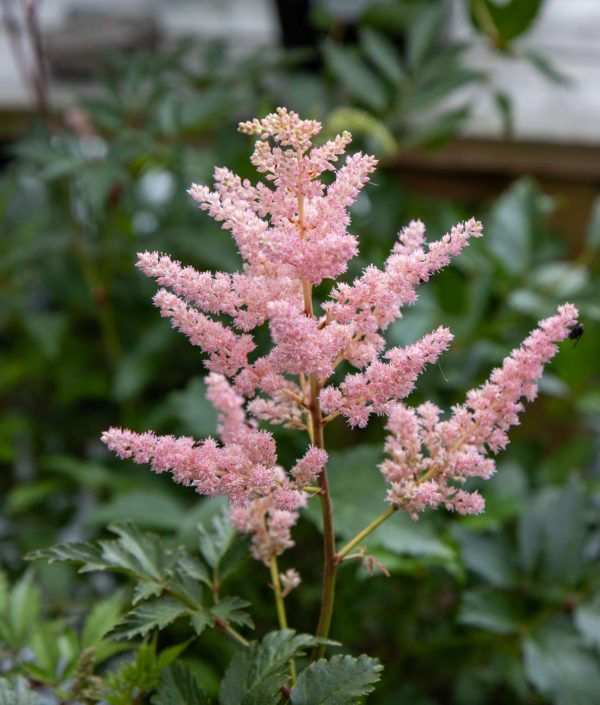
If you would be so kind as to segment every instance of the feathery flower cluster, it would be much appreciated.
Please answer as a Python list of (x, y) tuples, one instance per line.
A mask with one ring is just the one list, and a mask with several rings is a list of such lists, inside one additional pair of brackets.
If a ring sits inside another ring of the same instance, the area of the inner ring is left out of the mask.
[(441, 410), (432, 403), (425, 403), (413, 410), (400, 403), (391, 406), (387, 427), (391, 434), (387, 439), (385, 449), (390, 457), (379, 466), (390, 487), (387, 497), (388, 502), (405, 510), (414, 517), (428, 506), (435, 508), (441, 505), (462, 514), (480, 513), (484, 508), (484, 499), (476, 492), (468, 492), (460, 488), (470, 477), (489, 478), (495, 471), (494, 461), (486, 456), (488, 451), (495, 455), (508, 444), (508, 428), (519, 423), (518, 415), (523, 409), (522, 398), (532, 401), (537, 395), (537, 384), (543, 372), (543, 366), (557, 353), (557, 343), (567, 338), (577, 320), (577, 309), (568, 303), (558, 308), (557, 314), (543, 321), (504, 362), (502, 366), (493, 371), (489, 380), (479, 388), (469, 391), (465, 403), (454, 407), (450, 418), (441, 421)]
[[(319, 311), (313, 312), (312, 286), (344, 274), (359, 245), (350, 231), (350, 207), (376, 167), (376, 159), (358, 152), (336, 166), (352, 137), (346, 132), (321, 145), (312, 146), (321, 124), (281, 108), (271, 115), (240, 124), (240, 131), (257, 137), (251, 161), (267, 181), (253, 184), (222, 167), (214, 171), (214, 190), (195, 184), (188, 191), (199, 207), (230, 231), (243, 261), (242, 271), (235, 274), (199, 272), (157, 252), (140, 253), (137, 266), (161, 287), (153, 299), (161, 314), (206, 354), (208, 397), (218, 413), (219, 442), (110, 429), (102, 439), (118, 456), (149, 464), (155, 472), (171, 472), (175, 481), (195, 488), (201, 495), (226, 495), (232, 506), (231, 519), (237, 528), (252, 535), (252, 554), (265, 564), (293, 544), (290, 532), (307, 497), (306, 490), (318, 483), (328, 458), (316, 439), (314, 411), (318, 400), (327, 415), (322, 424), (341, 414), (352, 425), (364, 427), (372, 413), (389, 415), (388, 458), (381, 468), (389, 484), (388, 501), (414, 515), (426, 507), (442, 505), (463, 513), (481, 511), (482, 498), (459, 487), (469, 476), (489, 477), (494, 468), (485, 451), (496, 452), (507, 443), (506, 430), (517, 421), (521, 397), (532, 398), (543, 366), (576, 319), (577, 310), (567, 305), (540, 326), (481, 389), (470, 392), (464, 405), (455, 407), (449, 421), (440, 420), (440, 410), (430, 403), (412, 410), (401, 403), (426, 365), (436, 361), (453, 340), (450, 331), (442, 326), (410, 346), (385, 350), (384, 330), (417, 298), (416, 289), (481, 234), (481, 224), (473, 219), (457, 225), (439, 240), (426, 244), (424, 224), (415, 220), (402, 230), (382, 270), (371, 265), (351, 283), (337, 282)], [(288, 472), (278, 464), (274, 435), (258, 427), (261, 421), (309, 431), (310, 443), (304, 455)], [(252, 329), (268, 324), (273, 348), (256, 357)], [(340, 362), (347, 361), (358, 370), (336, 386), (329, 381)], [(281, 583), (290, 590), (300, 578), (290, 572)], [(328, 187), (319, 177), (334, 172)]]

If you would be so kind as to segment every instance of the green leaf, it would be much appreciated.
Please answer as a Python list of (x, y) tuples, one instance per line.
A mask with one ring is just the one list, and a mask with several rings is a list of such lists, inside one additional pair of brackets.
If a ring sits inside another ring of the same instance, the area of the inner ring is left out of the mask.
[(600, 650), (600, 596), (597, 595), (590, 600), (579, 605), (574, 612), (574, 621), (577, 629), (587, 644)]
[(6, 498), (5, 511), (8, 516), (18, 514), (32, 508), (41, 503), (60, 489), (63, 483), (55, 479), (48, 479), (14, 486), (8, 494)]
[(531, 267), (531, 255), (533, 239), (539, 225), (540, 219), (539, 192), (537, 188), (531, 180), (522, 179), (517, 182), (496, 201), (488, 218), (486, 241), (488, 249), (501, 263), (510, 275), (517, 276), (525, 273)]
[(460, 623), (481, 628), (492, 633), (503, 634), (510, 634), (519, 632), (519, 625), (514, 604), (511, 596), (496, 590), (484, 589), (475, 589), (463, 592), (458, 619)]
[(193, 640), (193, 637), (184, 642), (167, 648), (161, 651), (157, 659), (157, 664), (160, 670), (169, 666), (187, 649), (187, 648)]
[(388, 95), (381, 81), (373, 71), (350, 49), (338, 45), (328, 39), (323, 45), (323, 51), (328, 68), (346, 88), (352, 97), (373, 110), (379, 111), (385, 107), (388, 101)]
[(588, 248), (592, 250), (600, 249), (600, 197), (597, 197), (593, 205), (587, 228), (587, 234), (586, 243)]
[(148, 692), (155, 689), (158, 685), (160, 673), (159, 658), (156, 653), (156, 639), (152, 639), (150, 642), (141, 644), (134, 654), (132, 659), (121, 662), (117, 671), (109, 671), (104, 678), (102, 695), (104, 700), (114, 705), (130, 705), (134, 699), (134, 693)]
[(574, 480), (563, 488), (545, 488), (529, 503), (527, 511), (522, 515), (519, 525), (519, 555), (522, 568), (530, 575), (541, 575), (548, 581), (564, 585), (573, 585), (581, 578), (584, 567), (584, 542), (585, 536), (584, 493), (580, 483)]
[(229, 519), (228, 512), (224, 509), (212, 518), (211, 524), (207, 527), (202, 524), (198, 524), (199, 538), (199, 547), (202, 555), (211, 568), (216, 569), (232, 546), (236, 537), (236, 533)]
[(0, 567), (0, 615), (4, 614), (8, 604), (9, 600), (10, 589), (7, 577), (3, 570)]
[(81, 637), (81, 649), (96, 646), (110, 630), (111, 631), (120, 620), (122, 608), (122, 597), (118, 593), (96, 604), (89, 613), (84, 625)]
[(534, 67), (548, 79), (554, 83), (561, 86), (568, 86), (573, 83), (573, 79), (558, 69), (552, 61), (548, 57), (530, 47), (523, 51), (524, 58), (528, 59)]
[(517, 573), (512, 549), (501, 536), (494, 534), (482, 534), (457, 528), (454, 533), (461, 546), (461, 557), (467, 568), (493, 585), (502, 588), (515, 586), (517, 579)]
[(456, 135), (461, 126), (470, 115), (470, 107), (466, 105), (453, 110), (445, 111), (436, 117), (424, 123), (420, 123), (411, 128), (402, 139), (401, 146), (406, 149), (419, 145), (424, 145), (432, 147), (439, 146), (449, 139)]
[(46, 559), (49, 563), (58, 562), (63, 562), (81, 564), (79, 572), (87, 572), (99, 570), (104, 570), (110, 566), (102, 557), (99, 548), (94, 543), (76, 542), (72, 542), (34, 551), (26, 555), (27, 560), (31, 560)]
[(365, 53), (375, 66), (397, 87), (405, 75), (401, 60), (396, 48), (385, 35), (366, 26), (360, 33), (360, 43)]
[(30, 645), (35, 657), (35, 664), (39, 671), (38, 678), (46, 682), (53, 683), (60, 678), (61, 653), (60, 642), (61, 631), (64, 631), (64, 623), (54, 623), (50, 622), (37, 625), (30, 637)]
[(210, 577), (206, 566), (194, 557), (184, 553), (178, 561), (178, 568), (191, 578), (194, 580), (201, 582), (209, 586), (211, 585)]
[(530, 280), (532, 286), (539, 290), (544, 298), (553, 297), (557, 300), (563, 301), (565, 298), (572, 297), (580, 293), (587, 286), (589, 279), (588, 271), (585, 267), (567, 262), (548, 262), (540, 265), (533, 270)]
[(31, 690), (25, 679), (21, 677), (18, 677), (11, 681), (4, 678), (0, 679), (0, 705), (41, 705), (41, 701), (36, 693)]
[(211, 612), (213, 616), (226, 623), (230, 623), (253, 628), (253, 622), (250, 616), (244, 609), (250, 605), (250, 603), (238, 597), (233, 596), (229, 596), (224, 598), (212, 607)]
[(157, 535), (140, 531), (132, 524), (112, 524), (108, 529), (119, 536), (118, 540), (104, 540), (97, 542), (64, 544), (36, 551), (26, 556), (31, 560), (44, 558), (51, 562), (60, 561), (82, 564), (79, 571), (84, 572), (100, 570), (109, 570), (126, 573), (140, 580), (146, 580), (153, 584), (162, 582), (173, 573), (178, 560), (184, 555), (182, 549), (172, 549)]
[(408, 63), (413, 71), (419, 68), (432, 48), (433, 44), (441, 29), (445, 18), (445, 10), (441, 5), (429, 4), (421, 10), (411, 24), (406, 38), (407, 42), (406, 50)]
[(151, 700), (152, 705), (209, 705), (208, 699), (203, 689), (198, 685), (195, 675), (189, 667), (181, 663), (175, 663), (161, 672), (160, 681), (158, 689)]
[(523, 646), (524, 661), (527, 678), (544, 696), (551, 698), (554, 705), (597, 705), (600, 688), (600, 666), (597, 659), (585, 649), (583, 643), (566, 619), (555, 619), (526, 639)]
[[(110, 530), (119, 536), (118, 541), (108, 542), (100, 542), (104, 555), (109, 559), (113, 560), (115, 565), (126, 570), (131, 570), (135, 573), (139, 573), (151, 579), (159, 580), (163, 577), (165, 564), (170, 562), (171, 555), (165, 551), (164, 545), (155, 535), (140, 532), (138, 528), (132, 524), (116, 524), (109, 526)], [(165, 560), (168, 554), (169, 559)]]
[(475, 26), (493, 39), (499, 48), (506, 48), (508, 43), (528, 30), (536, 18), (543, 4), (543, 0), (510, 0), (501, 4), (494, 0), (476, 0), (472, 3), (473, 11), (471, 16)]
[(381, 672), (383, 668), (378, 660), (369, 657), (363, 654), (358, 659), (348, 655), (341, 655), (335, 656), (329, 660), (322, 659), (313, 663), (300, 674), (296, 683), (292, 689), (290, 697), (292, 705), (350, 705), (362, 702), (363, 697), (373, 691), (375, 683), (379, 681)]
[(39, 618), (41, 605), (39, 588), (33, 582), (33, 575), (29, 570), (13, 587), (8, 596), (4, 617), (0, 622), (0, 634), (12, 648), (17, 649), (24, 647)]
[(130, 639), (136, 636), (143, 636), (154, 629), (162, 629), (180, 617), (189, 614), (191, 610), (179, 601), (170, 597), (160, 597), (142, 603), (129, 612), (124, 619), (111, 633), (111, 639)]
[(296, 635), (291, 629), (268, 633), (260, 643), (253, 642), (247, 647), (237, 653), (228, 668), (221, 684), (220, 695), (221, 705), (276, 705), (280, 698), (280, 690), (288, 679), (288, 663), (291, 658), (303, 654), (307, 649), (320, 641), (309, 635)]
[(509, 95), (505, 92), (497, 90), (493, 94), (493, 99), (502, 123), (502, 135), (504, 139), (511, 140), (514, 133), (514, 118), (511, 99)]

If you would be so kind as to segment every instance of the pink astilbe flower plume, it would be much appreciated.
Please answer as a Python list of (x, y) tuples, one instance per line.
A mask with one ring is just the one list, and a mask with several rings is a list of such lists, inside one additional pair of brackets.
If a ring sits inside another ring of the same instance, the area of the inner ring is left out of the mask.
[[(156, 473), (170, 472), (175, 481), (195, 488), (202, 495), (228, 497), (233, 525), (252, 536), (252, 555), (272, 567), (274, 558), (294, 544), (290, 532), (312, 492), (328, 503), (323, 427), (338, 415), (354, 426), (364, 427), (372, 414), (388, 415), (387, 460), (380, 466), (389, 486), (387, 501), (415, 516), (427, 507), (444, 506), (463, 514), (482, 511), (484, 499), (462, 487), (469, 477), (490, 477), (495, 467), (487, 452), (496, 453), (508, 443), (507, 429), (518, 421), (522, 398), (533, 399), (542, 370), (576, 321), (577, 309), (567, 304), (532, 333), (483, 386), (468, 393), (465, 403), (454, 408), (451, 417), (442, 421), (440, 409), (428, 403), (413, 409), (403, 404), (426, 365), (436, 362), (452, 341), (452, 333), (441, 326), (410, 346), (385, 349), (384, 331), (417, 299), (417, 289), (481, 234), (482, 224), (473, 219), (455, 226), (438, 241), (426, 242), (424, 223), (415, 220), (402, 230), (382, 268), (369, 266), (351, 283), (336, 281), (319, 312), (314, 309), (312, 286), (340, 277), (358, 251), (358, 239), (350, 230), (350, 208), (376, 168), (376, 158), (359, 153), (342, 158), (352, 138), (347, 131), (322, 144), (312, 144), (322, 125), (281, 107), (274, 114), (240, 124), (240, 132), (257, 137), (251, 161), (265, 180), (254, 184), (221, 166), (214, 171), (214, 189), (194, 183), (188, 192), (199, 207), (231, 233), (243, 262), (238, 273), (199, 272), (158, 252), (139, 253), (137, 267), (160, 286), (153, 300), (159, 311), (205, 355), (207, 397), (217, 411), (217, 440), (167, 436), (111, 428), (101, 438), (117, 456), (150, 465)], [(274, 436), (259, 424), (263, 422), (309, 432), (309, 447), (290, 469), (280, 466)], [(262, 325), (270, 334), (272, 346), (258, 350), (252, 331)], [(333, 384), (331, 378), (344, 360), (358, 370)], [(288, 571), (280, 577), (284, 593), (299, 583), (297, 573)], [(334, 549), (327, 558), (335, 570)], [(329, 172), (329, 185), (319, 178)]]
[(544, 366), (558, 351), (557, 343), (567, 338), (577, 320), (578, 310), (569, 303), (559, 307), (556, 315), (541, 321), (536, 329), (492, 373), (489, 380), (479, 388), (469, 391), (465, 402), (454, 407), (449, 419), (440, 421), (441, 411), (434, 404), (426, 403), (413, 410), (399, 403), (391, 407), (387, 427), (390, 432), (385, 447), (389, 458), (382, 463), (381, 470), (390, 487), (387, 498), (388, 502), (405, 510), (415, 517), (427, 507), (443, 506), (462, 514), (480, 513), (484, 508), (484, 499), (476, 492), (468, 492), (459, 487), (471, 477), (489, 478), (495, 471), (494, 461), (487, 456), (487, 452), (497, 453), (508, 444), (508, 428), (519, 423), (518, 415), (524, 409), (521, 399), (534, 400)]
[(329, 414), (343, 414), (352, 426), (365, 427), (371, 413), (383, 414), (391, 402), (408, 396), (414, 387), (415, 380), (427, 364), (437, 361), (439, 357), (448, 347), (453, 337), (448, 328), (440, 327), (416, 343), (405, 348), (393, 348), (387, 351), (384, 356), (389, 362), (376, 360), (369, 365), (364, 372), (348, 375), (340, 388), (326, 387), (321, 393), (321, 402), (323, 410)]

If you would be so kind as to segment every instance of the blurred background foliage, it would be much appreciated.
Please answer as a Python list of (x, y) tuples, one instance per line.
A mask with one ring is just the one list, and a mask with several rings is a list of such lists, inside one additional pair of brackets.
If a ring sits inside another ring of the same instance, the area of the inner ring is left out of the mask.
[[(451, 351), (421, 379), (411, 403), (427, 398), (449, 407), (487, 375), (538, 321), (566, 299), (579, 306), (587, 332), (577, 347), (567, 342), (543, 379), (541, 398), (528, 408), (494, 479), (483, 488), (488, 510), (480, 517), (429, 516), (417, 523), (398, 516), (370, 539), (369, 550), (389, 568), (391, 577), (371, 576), (353, 563), (343, 568), (333, 634), (352, 652), (379, 656), (386, 666), (382, 684), (369, 701), (385, 705), (595, 704), (600, 690), (600, 391), (598, 380), (600, 301), (600, 202), (592, 212), (584, 243), (574, 249), (568, 232), (558, 232), (549, 217), (561, 204), (525, 173), (495, 199), (426, 197), (409, 189), (398, 166), (403, 150), (417, 146), (433, 148), (456, 136), (469, 117), (469, 105), (447, 106), (460, 87), (488, 78), (461, 63), (465, 45), (443, 41), (444, 3), (416, 1), (379, 3), (321, 3), (311, 17), (311, 44), (235, 57), (220, 43), (199, 48), (191, 41), (165, 51), (111, 62), (100, 92), (64, 115), (37, 120), (26, 136), (9, 146), (0, 191), (0, 361), (2, 496), (0, 560), (13, 588), (0, 591), (2, 670), (55, 686), (82, 668), (78, 652), (94, 645), (98, 663), (117, 663), (125, 646), (104, 641), (125, 599), (113, 577), (75, 574), (70, 566), (38, 563), (25, 574), (24, 553), (60, 541), (89, 539), (102, 535), (108, 522), (126, 520), (198, 552), (196, 523), (209, 520), (219, 507), (147, 471), (109, 458), (97, 439), (110, 424), (200, 437), (214, 432), (214, 416), (204, 398), (203, 368), (197, 351), (160, 319), (151, 304), (153, 285), (133, 268), (137, 250), (162, 250), (200, 269), (235, 270), (239, 261), (229, 237), (193, 207), (185, 192), (191, 182), (209, 182), (214, 165), (225, 165), (249, 178), (249, 141), (234, 132), (235, 123), (283, 104), (324, 121), (326, 135), (350, 128), (357, 147), (377, 153), (382, 167), (353, 209), (353, 225), (362, 249), (348, 276), (385, 259), (399, 228), (414, 217), (422, 218), (435, 238), (460, 219), (474, 215), (483, 220), (486, 235), (421, 290), (419, 301), (388, 333), (391, 344), (406, 344), (442, 322), (456, 335)], [(384, 491), (376, 466), (382, 455), (383, 423), (375, 422), (366, 433), (350, 432), (339, 419), (327, 429), (337, 526), (341, 540), (380, 513)], [(316, 614), (320, 571), (318, 517), (309, 512), (283, 565), (297, 566), (305, 584), (289, 598), (291, 621), (300, 632), (312, 630)], [(534, 22), (541, 1), (469, 2), (471, 21), (499, 52), (517, 51), (511, 43)], [(158, 657), (156, 641), (149, 641), (112, 679), (113, 702), (127, 702), (132, 672), (145, 674), (149, 693), (178, 651)], [(259, 636), (275, 626), (264, 568), (247, 560), (243, 577), (233, 575), (231, 589), (252, 602)], [(210, 694), (232, 651), (212, 633), (187, 646), (186, 658)], [(280, 436), (280, 458), (287, 463), (301, 452), (305, 440), (285, 431)], [(510, 135), (511, 97), (489, 85)], [(528, 58), (552, 81), (564, 79), (547, 58), (531, 52)], [(189, 637), (176, 625), (160, 635), (161, 652)], [(60, 632), (62, 647), (49, 650)], [(96, 602), (87, 622), (81, 617)]]

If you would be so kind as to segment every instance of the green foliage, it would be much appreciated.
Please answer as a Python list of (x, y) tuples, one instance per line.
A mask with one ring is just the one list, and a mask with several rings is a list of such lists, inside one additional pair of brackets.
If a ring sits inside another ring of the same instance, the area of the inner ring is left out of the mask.
[[(34, 580), (32, 571), (28, 571), (11, 589), (3, 577), (0, 605), (0, 653), (3, 659), (5, 672), (19, 674), (30, 681), (52, 688), (59, 692), (66, 692), (69, 687), (87, 691), (94, 682), (93, 671), (96, 665), (101, 664), (129, 647), (125, 644), (108, 641), (105, 637), (119, 620), (122, 609), (122, 597), (119, 593), (96, 603), (84, 620), (78, 619), (79, 625), (71, 627), (71, 621), (63, 618), (50, 618), (41, 610), (40, 591)], [(28, 691), (24, 688), (22, 678), (18, 678), (11, 687), (5, 682), (6, 698), (16, 698), (15, 703), (27, 702)]]
[(492, 0), (472, 0), (473, 16), (477, 26), (485, 32), (490, 34), (492, 26), (496, 33), (495, 41), (499, 48), (505, 48), (509, 42), (526, 32), (531, 26), (543, 5), (543, 0), (512, 0), (501, 4)]
[[(137, 636), (144, 636), (155, 629), (163, 629), (180, 617), (186, 617), (198, 636), (207, 627), (233, 624), (252, 627), (252, 621), (245, 610), (249, 603), (239, 598), (230, 596), (209, 606), (203, 603), (202, 584), (209, 587), (216, 594), (223, 576), (217, 577), (219, 564), (229, 558), (228, 571), (232, 571), (242, 556), (233, 552), (234, 534), (223, 514), (215, 516), (209, 529), (200, 526), (200, 550), (209, 566), (203, 564), (182, 546), (173, 547), (157, 535), (142, 532), (131, 524), (111, 525), (110, 530), (119, 537), (114, 540), (101, 540), (96, 542), (64, 544), (34, 552), (28, 558), (79, 564), (79, 572), (106, 571), (125, 574), (134, 581), (132, 608), (119, 620), (111, 634), (114, 639), (131, 639)], [(95, 622), (99, 616), (92, 613)]]
[[(346, 93), (339, 100), (344, 106), (372, 112), (370, 120), (360, 119), (361, 128), (356, 134), (365, 140), (368, 149), (388, 153), (401, 147), (410, 147), (420, 144), (436, 145), (455, 134), (471, 113), (468, 106), (445, 108), (443, 101), (458, 90), (485, 78), (481, 72), (468, 69), (461, 65), (462, 55), (466, 47), (458, 43), (440, 45), (440, 34), (445, 18), (445, 9), (439, 3), (423, 3), (407, 16), (399, 31), (394, 31), (393, 23), (382, 27), (381, 16), (376, 22), (367, 14), (360, 31), (358, 45), (350, 46), (338, 43), (330, 38), (324, 41), (322, 49), (326, 67)], [(331, 132), (339, 121), (335, 110), (328, 126)], [(346, 123), (346, 129), (352, 129), (356, 119)]]
[(26, 572), (9, 592), (4, 576), (1, 590), (2, 594), (0, 605), (1, 612), (0, 627), (0, 639), (17, 649), (23, 648), (30, 637), (40, 615), (40, 591), (38, 586), (34, 584), (32, 572)]
[(152, 705), (209, 705), (209, 701), (203, 689), (198, 685), (195, 677), (192, 671), (184, 664), (175, 662), (161, 673), (159, 686), (156, 693), (152, 698)]
[(362, 702), (365, 696), (373, 690), (375, 683), (381, 678), (380, 674), (383, 668), (376, 659), (362, 655), (358, 658), (347, 656), (335, 656), (328, 660), (321, 659), (313, 663), (301, 673), (296, 684), (292, 689), (290, 697), (292, 705), (350, 705)]
[[(350, 128), (359, 147), (390, 157), (406, 146), (435, 145), (455, 133), (469, 116), (469, 106), (456, 104), (457, 91), (486, 77), (463, 66), (466, 45), (443, 42), (441, 2), (361, 3), (356, 30), (339, 21), (327, 28), (319, 50), (327, 75), (303, 68), (302, 57), (268, 52), (234, 61), (221, 46), (209, 46), (192, 71), (184, 51), (133, 58), (113, 67), (103, 92), (81, 104), (94, 134), (87, 139), (65, 124), (50, 131), (38, 127), (14, 148), (15, 159), (1, 176), (0, 219), (3, 234), (0, 270), (0, 384), (7, 408), (0, 421), (0, 457), (15, 473), (6, 472), (0, 557), (11, 575), (22, 571), (17, 555), (69, 536), (78, 540), (33, 554), (54, 562), (0, 585), (0, 704), (31, 705), (46, 702), (189, 704), (229, 703), (353, 703), (368, 695), (381, 674), (376, 659), (340, 655), (307, 665), (303, 655), (315, 638), (289, 631), (273, 632), (246, 648), (229, 642), (225, 628), (250, 628), (249, 601), (261, 634), (273, 626), (272, 598), (262, 565), (248, 564), (242, 577), (235, 571), (248, 547), (236, 537), (215, 503), (201, 503), (163, 478), (107, 458), (95, 438), (112, 423), (202, 437), (215, 432), (215, 414), (207, 403), (197, 355), (160, 321), (149, 303), (152, 287), (132, 270), (138, 249), (166, 250), (195, 267), (230, 270), (239, 265), (233, 244), (188, 204), (184, 192), (190, 181), (208, 181), (215, 163), (243, 171), (248, 144), (231, 136), (231, 124), (281, 103), (324, 120), (328, 134)], [(389, 569), (391, 577), (371, 579), (355, 560), (341, 566), (333, 634), (352, 652), (377, 655), (390, 666), (369, 702), (391, 705), (593, 705), (600, 687), (600, 637), (597, 433), (600, 403), (598, 388), (600, 207), (595, 208), (578, 258), (566, 258), (566, 238), (548, 227), (547, 216), (555, 205), (530, 178), (519, 180), (493, 203), (427, 202), (410, 194), (392, 169), (382, 171), (353, 214), (353, 227), (361, 236), (361, 254), (350, 276), (388, 253), (394, 231), (412, 217), (422, 215), (433, 235), (474, 210), (485, 223), (486, 236), (422, 291), (419, 301), (388, 334), (392, 344), (407, 344), (440, 323), (449, 325), (456, 337), (452, 350), (426, 375), (410, 404), (428, 396), (447, 407), (464, 399), (464, 390), (482, 381), (521, 336), (567, 297), (580, 307), (587, 332), (575, 350), (567, 343), (543, 381), (542, 395), (516, 435), (496, 477), (485, 486), (487, 513), (477, 518), (426, 517), (417, 523), (398, 513), (363, 543), (366, 552)], [(381, 460), (381, 428), (370, 429), (366, 444), (337, 421), (328, 428), (329, 466), (340, 546), (383, 511), (385, 488), (376, 466)], [(313, 629), (317, 614), (319, 514), (311, 505), (306, 511), (314, 526), (299, 525), (288, 561), (302, 574), (303, 587), (286, 598), (290, 615), (303, 633)], [(488, 39), (505, 53), (520, 54), (513, 41), (534, 25), (539, 2), (486, 2), (476, 3), (491, 12), (492, 26), (471, 16)], [(524, 56), (551, 80), (565, 81), (560, 68), (531, 50)], [(508, 133), (511, 121), (510, 97), (490, 85)], [(278, 449), (283, 465), (305, 449), (284, 435)], [(113, 538), (90, 541), (106, 524), (125, 520), (136, 525), (113, 524)], [(294, 656), (299, 674), (294, 687), (288, 674)]]
[(40, 705), (41, 702), (39, 698), (29, 687), (24, 679), (20, 678), (16, 678), (12, 682), (4, 678), (0, 678), (0, 705)]
[(320, 642), (309, 635), (296, 635), (291, 629), (267, 634), (260, 643), (253, 642), (246, 649), (239, 651), (230, 664), (220, 688), (220, 705), (275, 705), (279, 702), (281, 689), (286, 683), (289, 677), (288, 670), (289, 660), (304, 653), (306, 649)]
[(134, 696), (141, 700), (144, 695), (153, 691), (158, 687), (164, 670), (171, 666), (188, 645), (189, 642), (173, 646), (158, 653), (155, 639), (147, 643), (142, 644), (135, 653), (133, 659), (124, 662), (117, 671), (108, 673), (103, 680), (99, 698), (113, 705), (129, 705), (134, 700)]

